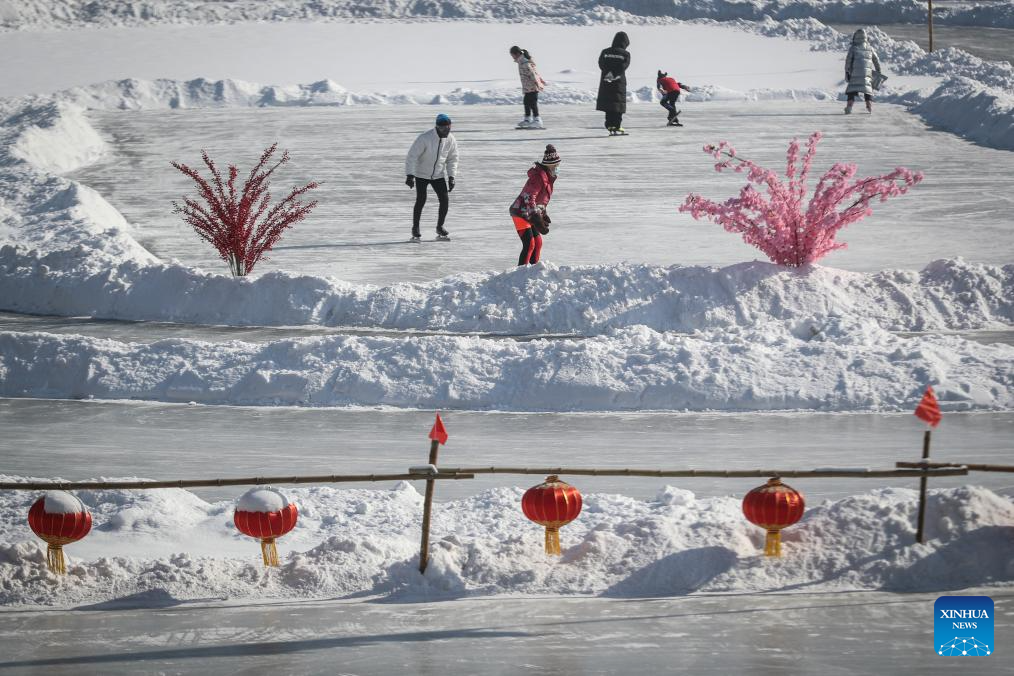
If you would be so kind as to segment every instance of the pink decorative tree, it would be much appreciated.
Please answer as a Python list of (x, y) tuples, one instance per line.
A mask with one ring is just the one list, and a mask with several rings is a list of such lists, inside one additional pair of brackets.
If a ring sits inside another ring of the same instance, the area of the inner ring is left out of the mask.
[[(690, 212), (694, 219), (708, 218), (722, 225), (727, 231), (740, 233), (745, 241), (763, 251), (772, 262), (792, 267), (799, 267), (819, 260), (829, 252), (847, 246), (834, 240), (840, 229), (871, 214), (870, 202), (876, 198), (883, 202), (890, 197), (903, 194), (923, 179), (923, 174), (901, 167), (884, 175), (853, 180), (857, 170), (856, 164), (836, 163), (820, 178), (813, 196), (804, 210), (803, 200), (807, 193), (807, 178), (821, 133), (816, 131), (809, 138), (805, 155), (800, 161), (798, 140), (792, 139), (787, 152), (786, 183), (774, 172), (738, 156), (736, 151), (726, 140), (703, 148), (719, 162), (714, 165), (717, 172), (730, 168), (737, 172), (747, 172), (748, 184), (741, 189), (739, 197), (718, 203), (690, 193), (680, 208), (680, 212)], [(754, 185), (765, 188), (766, 195), (762, 194)]]
[(175, 161), (171, 165), (195, 181), (202, 203), (194, 199), (185, 199), (183, 206), (173, 201), (174, 213), (180, 213), (185, 221), (192, 226), (200, 237), (213, 245), (223, 260), (227, 261), (234, 276), (243, 276), (250, 272), (266, 252), (271, 250), (286, 229), (303, 219), (317, 205), (317, 201), (302, 203), (298, 198), (305, 193), (318, 187), (316, 181), (292, 190), (283, 200), (272, 206), (268, 180), (277, 168), (289, 161), (288, 151), (284, 151), (281, 159), (269, 167), (269, 163), (277, 148), (277, 142), (264, 151), (240, 190), (235, 186), (239, 171), (234, 165), (228, 165), (228, 179), (224, 182), (222, 173), (204, 150), (201, 157), (211, 173), (211, 181), (204, 179), (197, 170)]

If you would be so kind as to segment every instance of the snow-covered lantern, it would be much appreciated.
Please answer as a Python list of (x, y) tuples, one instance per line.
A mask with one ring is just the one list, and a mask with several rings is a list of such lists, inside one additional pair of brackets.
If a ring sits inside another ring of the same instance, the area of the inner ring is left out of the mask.
[(234, 516), (234, 522), (238, 530), (247, 535), (261, 540), (262, 555), (265, 566), (280, 566), (275, 540), (293, 529), (297, 522), (298, 512), (296, 505), (289, 502), (283, 494), (275, 489), (259, 487), (248, 491), (240, 497)]
[(28, 512), (28, 522), (34, 533), (47, 543), (47, 565), (50, 571), (56, 574), (65, 574), (66, 566), (63, 551), (63, 546), (80, 540), (90, 532), (92, 525), (92, 517), (80, 500), (68, 492), (55, 490), (48, 492), (34, 503)]
[(561, 555), (559, 528), (577, 518), (582, 508), (582, 497), (578, 489), (560, 480), (555, 474), (546, 478), (544, 482), (527, 490), (522, 499), (522, 509), (525, 516), (534, 522), (545, 527), (545, 550), (547, 554)]
[(750, 491), (744, 498), (742, 505), (743, 513), (750, 522), (767, 530), (764, 556), (781, 556), (781, 547), (780, 530), (800, 521), (805, 509), (805, 502), (802, 494), (782, 482), (776, 477), (768, 480), (766, 484)]

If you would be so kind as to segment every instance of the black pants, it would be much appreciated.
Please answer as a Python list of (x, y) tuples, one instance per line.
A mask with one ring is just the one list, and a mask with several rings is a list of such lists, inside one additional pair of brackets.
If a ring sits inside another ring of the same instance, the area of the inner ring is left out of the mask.
[(539, 92), (533, 92), (525, 93), (523, 99), (526, 118), (530, 116), (535, 117), (539, 117), (538, 100), (538, 96)]
[(660, 101), (661, 106), (669, 111), (671, 118), (676, 116), (676, 103), (679, 99), (680, 93), (679, 91), (672, 91), (663, 95)]
[[(851, 105), (855, 100), (859, 92), (852, 92), (847, 94), (847, 102)], [(866, 102), (870, 102), (874, 99), (871, 94), (863, 93)]]
[(438, 218), (438, 227), (444, 226), (449, 204), (447, 186), (445, 178), (432, 180), (415, 177), (416, 199), (413, 211), (413, 235), (418, 236), (420, 232), (420, 222), (422, 211), (427, 199), (427, 186), (432, 186), (438, 198), (439, 203)]
[(623, 113), (615, 112), (605, 112), (605, 128), (617, 128), (621, 127)]

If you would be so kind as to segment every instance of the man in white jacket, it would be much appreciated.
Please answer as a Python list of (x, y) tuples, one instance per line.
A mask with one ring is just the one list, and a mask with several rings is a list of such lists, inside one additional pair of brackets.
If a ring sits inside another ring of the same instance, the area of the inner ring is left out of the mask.
[(412, 242), (421, 242), (420, 222), (422, 211), (427, 198), (427, 187), (432, 186), (439, 200), (438, 222), (436, 230), (438, 240), (449, 240), (448, 232), (444, 227), (449, 202), (448, 195), (454, 188), (458, 157), (456, 141), (451, 132), (451, 119), (445, 114), (441, 114), (436, 117), (435, 127), (419, 135), (412, 145), (406, 157), (406, 186), (416, 189), (416, 200), (413, 212)]

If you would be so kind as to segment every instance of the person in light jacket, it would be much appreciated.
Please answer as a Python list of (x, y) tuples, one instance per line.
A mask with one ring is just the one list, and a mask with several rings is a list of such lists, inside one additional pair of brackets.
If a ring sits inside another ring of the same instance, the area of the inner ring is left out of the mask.
[(620, 31), (615, 34), (611, 47), (602, 50), (598, 62), (601, 74), (597, 98), (596, 110), (605, 112), (605, 126), (611, 134), (626, 134), (622, 127), (622, 117), (626, 110), (626, 79), (625, 72), (630, 64), (630, 55), (626, 48), (630, 45), (627, 33)]
[(518, 129), (545, 129), (539, 114), (538, 101), (539, 92), (543, 91), (546, 83), (538, 72), (529, 52), (515, 45), (510, 48), (509, 53), (517, 64), (522, 85), (525, 116), (523, 120), (517, 124)]
[(528, 179), (522, 190), (509, 209), (516, 231), (522, 242), (522, 247), (517, 266), (539, 263), (542, 245), (542, 235), (548, 233), (551, 220), (546, 209), (551, 198), (561, 158), (553, 145), (548, 143), (541, 162), (537, 162), (527, 173)]
[(874, 77), (878, 80), (882, 77), (880, 62), (876, 53), (868, 44), (865, 29), (859, 29), (853, 35), (852, 42), (846, 57), (845, 70), (847, 102), (844, 114), (851, 114), (856, 95), (860, 93), (864, 95), (867, 111), (872, 114), (872, 103), (874, 87)]
[(458, 159), (458, 152), (455, 138), (451, 133), (451, 118), (445, 114), (441, 114), (436, 117), (435, 127), (419, 135), (411, 146), (406, 158), (406, 186), (416, 189), (416, 199), (413, 212), (412, 241), (418, 242), (421, 238), (420, 223), (422, 211), (427, 199), (427, 187), (432, 186), (439, 200), (438, 223), (436, 228), (437, 238), (443, 240), (449, 240), (449, 233), (444, 227), (449, 205), (448, 193), (454, 190)]

